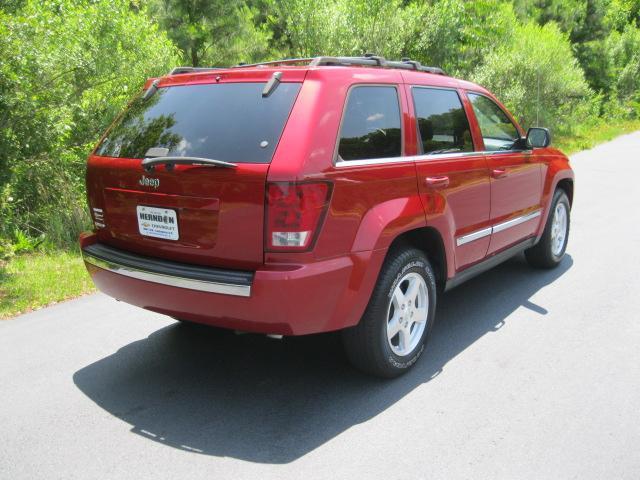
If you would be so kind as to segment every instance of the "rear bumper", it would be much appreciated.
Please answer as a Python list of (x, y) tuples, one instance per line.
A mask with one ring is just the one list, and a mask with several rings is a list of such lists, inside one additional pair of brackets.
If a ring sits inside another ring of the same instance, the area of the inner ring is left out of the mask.
[(82, 248), (82, 253), (85, 263), (121, 275), (153, 283), (205, 292), (248, 297), (250, 296), (253, 279), (253, 272), (235, 271), (207, 268), (173, 262), (136, 255), (101, 244), (96, 243)]
[(256, 332), (289, 335), (300, 335), (335, 330), (355, 325), (364, 311), (384, 256), (384, 251), (361, 252), (327, 260), (300, 265), (284, 264), (265, 265), (264, 269), (253, 272), (230, 271), (196, 266), (143, 257), (97, 243), (94, 235), (82, 235), (81, 246), (86, 266), (96, 286), (103, 292), (115, 298), (140, 307), (174, 317), (227, 328)]

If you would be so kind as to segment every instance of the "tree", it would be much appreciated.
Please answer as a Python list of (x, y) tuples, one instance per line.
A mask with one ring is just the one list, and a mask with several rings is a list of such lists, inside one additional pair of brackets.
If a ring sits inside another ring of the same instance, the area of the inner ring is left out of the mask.
[[(622, 32), (614, 31), (606, 41), (606, 51), (608, 62), (608, 76), (607, 80), (613, 93), (613, 96), (623, 103), (631, 101), (640, 106), (640, 29), (628, 24)], [(640, 110), (635, 114), (640, 117)]]
[(623, 32), (627, 25), (640, 21), (640, 0), (516, 0), (516, 9), (523, 20), (534, 18), (537, 24), (544, 25), (551, 22), (557, 23), (562, 31), (568, 34), (574, 54), (585, 73), (585, 77), (592, 89), (607, 95), (611, 93), (613, 85), (610, 81), (609, 64), (607, 45), (611, 43), (606, 40), (612, 35), (617, 38), (616, 32)]
[(571, 47), (568, 37), (555, 23), (549, 23), (542, 27), (533, 23), (530, 23), (516, 27), (512, 40), (487, 56), (484, 64), (479, 66), (472, 75), (473, 79), (493, 91), (517, 117), (525, 127), (538, 125), (567, 130), (573, 125), (583, 121), (592, 107), (592, 94), (576, 59), (572, 56)]
[(413, 44), (411, 56), (426, 64), (442, 67), (451, 75), (466, 76), (476, 67), (484, 61), (485, 56), (501, 46), (510, 43), (517, 20), (511, 4), (500, 0), (482, 0), (471, 2), (460, 0), (440, 0), (427, 9), (420, 22), (422, 26), (419, 37)]
[(640, 27), (640, 0), (611, 0), (609, 4), (606, 16), (606, 20), (611, 27), (617, 31), (622, 32), (625, 28), (628, 25)]
[(271, 32), (264, 26), (257, 25), (258, 11), (241, 0), (154, 0), (151, 4), (151, 15), (167, 33), (183, 53), (184, 62), (193, 66), (231, 65), (241, 61), (250, 62), (262, 59), (268, 55)]
[(420, 25), (419, 19), (426, 8), (426, 4), (408, 3), (398, 0), (328, 0), (321, 2), (310, 0), (279, 0), (271, 3), (274, 13), (270, 20), (277, 25), (275, 29), (282, 33), (281, 48), (294, 57), (308, 57), (322, 55), (360, 55), (370, 52), (390, 58), (399, 58), (407, 53), (409, 43), (417, 36)]

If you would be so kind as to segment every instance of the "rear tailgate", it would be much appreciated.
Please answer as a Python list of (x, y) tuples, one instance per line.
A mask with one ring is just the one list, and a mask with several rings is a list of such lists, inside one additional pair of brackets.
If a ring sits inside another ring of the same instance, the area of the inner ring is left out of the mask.
[[(251, 270), (263, 263), (263, 242), (265, 187), (269, 164), (301, 85), (303, 72), (295, 71), (281, 77), (282, 83), (266, 97), (261, 93), (274, 71), (240, 71), (219, 74), (175, 76), (160, 82), (157, 92), (145, 100), (139, 97), (113, 126), (88, 161), (87, 184), (90, 207), (97, 228), (99, 241), (124, 250), (180, 262)], [(235, 168), (198, 165), (159, 165), (147, 172), (140, 164), (150, 148), (163, 149), (165, 156), (210, 158), (236, 164)]]

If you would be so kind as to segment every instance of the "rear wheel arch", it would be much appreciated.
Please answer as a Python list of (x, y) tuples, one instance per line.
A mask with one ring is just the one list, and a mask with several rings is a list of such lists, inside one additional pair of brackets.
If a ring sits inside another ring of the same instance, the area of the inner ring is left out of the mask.
[(447, 279), (447, 260), (445, 246), (440, 232), (435, 227), (423, 227), (400, 233), (393, 241), (389, 247), (387, 257), (393, 252), (405, 248), (415, 248), (422, 251), (430, 261), (436, 277), (436, 283), (439, 290), (443, 289)]

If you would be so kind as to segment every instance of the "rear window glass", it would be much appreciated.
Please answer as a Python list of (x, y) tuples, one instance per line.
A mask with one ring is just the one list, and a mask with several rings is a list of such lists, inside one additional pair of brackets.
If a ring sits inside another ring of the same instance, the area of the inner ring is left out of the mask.
[(96, 150), (96, 155), (129, 158), (143, 158), (150, 147), (168, 148), (168, 156), (202, 157), (237, 163), (269, 163), (301, 85), (300, 83), (282, 83), (267, 97), (261, 97), (265, 83), (229, 83), (216, 84), (176, 86), (161, 88), (146, 101), (141, 96), (133, 102), (129, 109), (111, 129)]
[(352, 89), (349, 95), (341, 129), (338, 152), (339, 160), (352, 160), (397, 157), (401, 155), (401, 125), (398, 95), (395, 87), (377, 86), (360, 86)]

